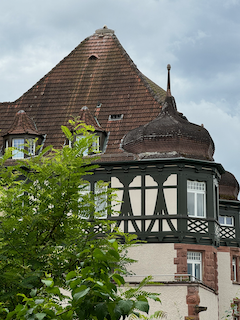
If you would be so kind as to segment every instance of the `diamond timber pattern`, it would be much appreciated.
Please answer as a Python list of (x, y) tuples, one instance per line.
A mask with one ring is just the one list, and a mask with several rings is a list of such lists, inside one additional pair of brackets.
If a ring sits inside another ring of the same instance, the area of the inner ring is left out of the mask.
[(234, 239), (235, 237), (235, 228), (233, 227), (221, 226), (220, 236), (223, 240), (223, 238), (228, 239)]
[(200, 219), (198, 220), (193, 219), (189, 219), (188, 222), (188, 230), (189, 232), (193, 232), (208, 233), (208, 222)]

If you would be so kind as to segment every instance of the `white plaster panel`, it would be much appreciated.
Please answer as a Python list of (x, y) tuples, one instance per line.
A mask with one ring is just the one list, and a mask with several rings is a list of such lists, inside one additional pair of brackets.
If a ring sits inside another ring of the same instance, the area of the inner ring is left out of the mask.
[[(154, 222), (153, 226), (151, 230), (151, 231), (155, 232), (154, 231), (156, 232), (159, 231), (159, 222), (158, 220), (154, 220)], [(145, 229), (147, 230), (149, 226), (152, 221), (153, 220), (146, 220), (145, 223)]]
[(117, 177), (111, 177), (111, 187), (114, 188), (123, 188), (123, 185)]
[(168, 212), (170, 214), (177, 214), (177, 189), (175, 188), (171, 189), (164, 189), (164, 195)]
[[(168, 223), (167, 220), (162, 220), (162, 231), (171, 231), (171, 228), (170, 228)], [(175, 229), (177, 230), (177, 219), (172, 219), (169, 221), (171, 221)]]
[[(161, 275), (174, 275), (177, 271), (176, 265), (174, 263), (174, 259), (177, 253), (175, 249), (173, 243), (166, 244), (162, 243), (147, 243), (133, 247), (130, 247), (128, 250), (129, 257), (138, 261), (130, 266), (130, 270), (136, 275), (141, 276), (141, 280), (144, 276), (151, 275), (154, 277)], [(166, 276), (165, 280), (170, 277)]]
[(133, 213), (133, 215), (141, 215), (141, 200), (142, 202), (141, 195), (141, 190), (129, 190), (130, 199)]
[(121, 221), (118, 228), (120, 230), (118, 231), (124, 232), (124, 223), (125, 222)]
[(199, 287), (200, 305), (200, 306), (207, 307), (207, 310), (200, 313), (200, 320), (218, 320), (218, 295), (211, 291), (205, 288), (201, 287)]
[(226, 316), (226, 312), (228, 309), (230, 313), (230, 304), (232, 299), (236, 297), (240, 297), (240, 285), (236, 284), (233, 284), (232, 280), (231, 279), (231, 269), (230, 252), (218, 252), (218, 273), (219, 295), (219, 312), (220, 316), (219, 319), (220, 319), (224, 316)]
[[(128, 232), (136, 232), (135, 228), (134, 228), (133, 224), (129, 219), (128, 226)], [(139, 220), (134, 222), (136, 223), (136, 224), (140, 231), (141, 231), (141, 221)]]
[(146, 175), (145, 178), (145, 186), (158, 186), (157, 182), (149, 175)]
[(141, 176), (136, 176), (133, 180), (129, 185), (129, 187), (141, 187)]
[(152, 215), (154, 214), (155, 204), (156, 206), (156, 201), (157, 197), (158, 189), (149, 189), (145, 190), (145, 215)]
[[(123, 196), (123, 190), (117, 190), (116, 192), (115, 190), (116, 198), (116, 199), (111, 202), (111, 206), (114, 211), (120, 211), (122, 203), (121, 200), (122, 202)], [(120, 214), (117, 212), (114, 213), (114, 212), (113, 211), (112, 216), (117, 216)]]
[(154, 300), (149, 300), (150, 308), (149, 313), (150, 317), (155, 311), (161, 310), (166, 313), (166, 317), (162, 319), (173, 320), (184, 320), (188, 313), (188, 307), (186, 303), (187, 285), (164, 285), (162, 284), (158, 285), (144, 286), (145, 291), (154, 293), (158, 293), (161, 295), (159, 296), (161, 303), (153, 301)]
[(177, 174), (171, 174), (163, 184), (163, 186), (176, 186), (177, 184)]

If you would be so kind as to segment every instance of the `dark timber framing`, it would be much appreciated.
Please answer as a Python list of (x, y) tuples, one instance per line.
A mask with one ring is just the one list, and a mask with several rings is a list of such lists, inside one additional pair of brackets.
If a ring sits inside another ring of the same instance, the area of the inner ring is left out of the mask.
[[(219, 181), (220, 177), (224, 170), (220, 164), (209, 161), (205, 161), (181, 158), (174, 159), (160, 159), (123, 162), (101, 163), (99, 168), (95, 170), (93, 175), (88, 178), (92, 184), (96, 181), (101, 180), (110, 182), (112, 177), (117, 177), (124, 187), (118, 189), (123, 191), (123, 195), (121, 208), (119, 216), (109, 216), (109, 219), (116, 221), (118, 226), (121, 224), (121, 228), (124, 232), (135, 233), (139, 239), (155, 243), (177, 243), (181, 242), (185, 243), (220, 246), (220, 239), (221, 227), (218, 222), (218, 207), (216, 204), (218, 200), (217, 195), (215, 181)], [(206, 217), (202, 218), (187, 216), (187, 180), (202, 181), (206, 182)], [(164, 195), (163, 189), (170, 189), (175, 188), (177, 192), (176, 214), (169, 214)], [(157, 189), (157, 197), (153, 215), (146, 214), (145, 209), (145, 190)], [(139, 213), (133, 213), (129, 190), (141, 190), (141, 209)], [(163, 186), (163, 184), (171, 174), (176, 174), (177, 178), (177, 186)], [(144, 182), (145, 175), (150, 175), (157, 184), (157, 186), (146, 186)], [(128, 187), (136, 176), (141, 176), (141, 186)], [(168, 226), (168, 230), (163, 230), (163, 224)]]

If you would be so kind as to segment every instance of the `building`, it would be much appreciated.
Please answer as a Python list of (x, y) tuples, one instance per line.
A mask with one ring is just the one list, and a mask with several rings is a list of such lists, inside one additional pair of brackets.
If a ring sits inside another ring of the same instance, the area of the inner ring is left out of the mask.
[[(167, 319), (221, 319), (230, 308), (231, 302), (234, 298), (236, 313), (233, 319), (240, 319), (238, 315), (238, 293), (240, 289), (239, 250), (240, 239), (239, 216), (240, 203), (237, 198), (239, 190), (238, 183), (232, 174), (225, 171), (221, 164), (213, 162), (214, 143), (205, 127), (190, 123), (178, 110), (170, 88), (170, 66), (168, 66), (167, 91), (163, 90), (140, 72), (121, 45), (115, 35), (113, 30), (103, 27), (79, 44), (71, 53), (30, 89), (13, 103), (0, 103), (1, 113), (0, 124), (1, 134), (0, 141), (2, 155), (9, 146), (19, 146), (28, 138), (30, 154), (36, 153), (35, 138), (42, 147), (53, 144), (57, 149), (68, 143), (61, 130), (61, 125), (66, 125), (71, 116), (80, 116), (86, 123), (95, 126), (97, 138), (95, 147), (100, 153), (100, 166), (89, 179), (92, 191), (97, 180), (111, 181), (111, 186), (118, 189), (118, 197), (122, 202), (117, 205), (121, 215), (111, 217), (124, 232), (134, 233), (147, 243), (131, 250), (131, 256), (139, 261), (133, 268), (134, 275), (126, 279), (132, 286), (148, 274), (153, 275), (153, 284), (147, 289), (161, 293), (162, 309), (167, 312)], [(24, 158), (24, 153), (20, 151), (13, 153), (12, 159)]]

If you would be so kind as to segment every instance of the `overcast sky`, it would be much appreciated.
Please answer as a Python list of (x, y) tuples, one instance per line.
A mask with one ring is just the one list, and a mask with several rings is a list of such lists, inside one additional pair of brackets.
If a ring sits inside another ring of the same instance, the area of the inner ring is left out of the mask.
[(121, 43), (141, 72), (165, 89), (166, 88), (167, 64), (171, 63), (171, 89), (177, 103), (178, 110), (184, 113), (189, 121), (199, 124), (203, 124), (210, 133), (215, 143), (215, 161), (220, 163), (240, 181), (240, 150), (239, 146), (240, 122), (240, 0), (42, 0), (37, 2), (32, 0), (1, 0), (0, 5), (0, 102), (14, 101), (32, 86), (83, 40), (105, 25), (114, 30)]

